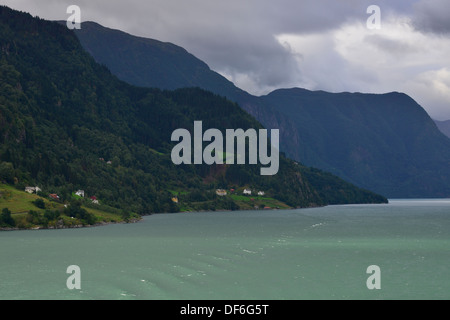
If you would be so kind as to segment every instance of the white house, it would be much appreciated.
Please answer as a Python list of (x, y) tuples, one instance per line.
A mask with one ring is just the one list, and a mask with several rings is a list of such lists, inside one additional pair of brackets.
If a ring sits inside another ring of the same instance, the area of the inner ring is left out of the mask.
[(37, 193), (41, 191), (42, 191), (39, 187), (35, 186), (37, 187), (27, 187), (25, 188), (25, 192), (29, 193), (30, 194)]
[(252, 191), (247, 189), (246, 188), (243, 192), (244, 195), (251, 195), (252, 193)]
[(25, 190), (25, 192), (30, 193), (28, 194), (33, 194), (35, 191), (35, 187), (26, 187)]
[(217, 195), (220, 196), (227, 196), (227, 191), (222, 189), (217, 189), (216, 192)]
[(84, 190), (79, 190), (74, 194), (80, 197), (83, 197), (84, 199), (85, 195), (85, 194)]
[(265, 192), (263, 191), (259, 191), (258, 194), (258, 196), (264, 196), (265, 194)]

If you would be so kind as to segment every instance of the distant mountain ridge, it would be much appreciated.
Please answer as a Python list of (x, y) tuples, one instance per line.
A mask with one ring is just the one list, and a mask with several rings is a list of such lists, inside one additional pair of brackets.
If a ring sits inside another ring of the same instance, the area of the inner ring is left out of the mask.
[[(313, 92), (301, 89), (279, 90), (261, 98), (267, 104), (280, 106), (277, 110), (296, 123), (296, 131), (300, 138), (297, 147), (292, 150), (286, 150), (286, 154), (292, 158), (301, 160), (306, 165), (315, 166), (334, 173), (358, 185), (387, 194), (390, 197), (445, 197), (449, 196), (450, 162), (450, 140), (440, 133), (426, 111), (407, 95), (395, 92), (382, 95), (354, 93), (343, 93), (335, 94), (317, 91)], [(267, 122), (260, 118), (261, 123)]]
[(281, 149), (291, 158), (304, 164), (326, 170), (362, 187), (393, 198), (434, 197), (450, 197), (450, 140), (441, 133), (423, 108), (405, 94), (395, 93), (376, 95), (357, 93), (342, 93), (336, 94), (319, 91), (315, 92), (297, 88), (277, 90), (265, 96), (256, 97), (240, 89), (184, 49), (174, 45), (137, 37), (115, 30), (108, 29), (91, 22), (86, 22), (76, 33), (85, 49), (100, 63), (104, 64), (121, 79), (139, 86), (155, 86), (159, 88), (188, 87), (197, 86), (236, 101), (242, 108), (252, 115), (268, 129), (279, 128)]
[(240, 89), (221, 75), (211, 70), (207, 64), (194, 56), (183, 48), (173, 44), (156, 40), (133, 36), (118, 30), (106, 28), (94, 22), (84, 22), (81, 29), (75, 31), (85, 49), (95, 58), (97, 62), (106, 66), (121, 79), (129, 83), (141, 86), (172, 90), (187, 87), (199, 87), (214, 92), (221, 90), (226, 91), (227, 95), (240, 94)]

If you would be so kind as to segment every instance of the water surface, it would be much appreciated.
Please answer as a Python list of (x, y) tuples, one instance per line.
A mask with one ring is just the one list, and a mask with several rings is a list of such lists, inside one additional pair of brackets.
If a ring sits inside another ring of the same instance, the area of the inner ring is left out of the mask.
[[(0, 299), (177, 299), (186, 300), (209, 299), (291, 300), (306, 299), (450, 299), (450, 200), (392, 200), (389, 205), (355, 205), (296, 210), (166, 214), (146, 217), (142, 222), (81, 229), (0, 232)], [(81, 290), (68, 290), (66, 268), (71, 265), (78, 265), (81, 269)], [(367, 268), (374, 264), (381, 268), (381, 290), (368, 290), (366, 283), (368, 277)]]

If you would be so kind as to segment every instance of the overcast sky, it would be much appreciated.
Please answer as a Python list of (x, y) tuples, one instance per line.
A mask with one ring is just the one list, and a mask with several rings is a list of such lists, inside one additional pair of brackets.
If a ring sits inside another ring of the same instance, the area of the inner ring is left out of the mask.
[[(70, 16), (66, 12), (68, 6), (75, 4), (81, 8), (82, 21), (94, 21), (108, 27), (125, 31), (132, 34), (174, 43), (183, 47), (204, 61), (214, 70), (221, 73), (241, 88), (255, 95), (264, 95), (277, 88), (299, 87), (314, 90), (378, 93), (398, 91), (407, 93), (425, 108), (432, 117), (438, 120), (450, 120), (450, 0), (228, 0), (6, 0), (0, 0), (0, 4), (50, 20), (65, 20)], [(381, 29), (367, 28), (367, 20), (372, 16), (366, 12), (369, 5), (377, 5), (381, 10)]]

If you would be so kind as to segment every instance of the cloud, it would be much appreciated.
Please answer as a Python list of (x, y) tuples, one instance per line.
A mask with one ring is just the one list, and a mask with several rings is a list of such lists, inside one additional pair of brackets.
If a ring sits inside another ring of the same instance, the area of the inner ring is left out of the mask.
[(418, 30), (440, 34), (450, 34), (450, 21), (449, 17), (450, 9), (450, 1), (446, 0), (422, 0), (414, 5), (414, 11), (413, 24)]
[(241, 0), (218, 1), (214, 0), (188, 0), (184, 1), (164, 0), (151, 0), (147, 1), (137, 0), (120, 1), (114, 0), (60, 0), (42, 0), (38, 2), (29, 0), (6, 0), (1, 1), (15, 8), (27, 10), (46, 19), (66, 19), (66, 7), (74, 3), (82, 8), (82, 21), (92, 20), (111, 28), (117, 28), (135, 35), (153, 38), (178, 44), (209, 64), (212, 69), (221, 73), (240, 86), (254, 94), (262, 94), (281, 87), (301, 85), (301, 74), (294, 55), (276, 40), (276, 35), (282, 33), (298, 33), (321, 32), (335, 28), (349, 19), (365, 18), (365, 8), (363, 4), (367, 0), (322, 0), (319, 5), (313, 0), (281, 0), (277, 1)]
[[(207, 63), (212, 69), (221, 73), (240, 87), (256, 95), (265, 94), (272, 90), (285, 87), (302, 87), (316, 90), (375, 92), (404, 91), (421, 103), (432, 116), (450, 119), (447, 96), (437, 89), (447, 82), (442, 70), (448, 70), (450, 46), (449, 42), (450, 20), (446, 16), (450, 9), (450, 2), (446, 0), (330, 0), (317, 1), (313, 0), (231, 0), (227, 1), (207, 0), (42, 0), (0, 0), (0, 3), (50, 20), (67, 19), (66, 8), (73, 4), (80, 5), (83, 21), (95, 21), (107, 27), (119, 29), (135, 35), (171, 42), (181, 46)], [(368, 30), (366, 26), (368, 5), (376, 4), (381, 8), (382, 30)], [(439, 79), (437, 83), (432, 81), (433, 76)]]
[(405, 83), (404, 87), (406, 91), (414, 92), (418, 102), (424, 106), (434, 106), (430, 111), (430, 116), (437, 120), (449, 120), (450, 100), (450, 68), (439, 68), (441, 69), (427, 71), (419, 74)]
[(442, 120), (450, 118), (449, 61), (450, 39), (432, 34), (424, 34), (414, 28), (409, 17), (392, 15), (384, 18), (381, 30), (369, 30), (364, 23), (352, 22), (327, 32), (301, 35), (295, 34), (278, 35), (278, 41), (296, 54), (302, 77), (304, 87), (313, 90), (325, 90), (334, 92), (351, 91), (382, 93), (398, 91), (407, 93), (424, 107), (432, 117)]

